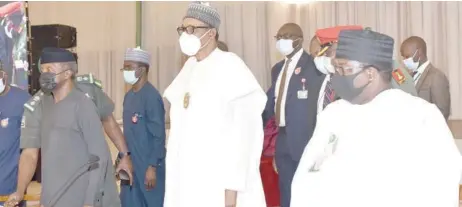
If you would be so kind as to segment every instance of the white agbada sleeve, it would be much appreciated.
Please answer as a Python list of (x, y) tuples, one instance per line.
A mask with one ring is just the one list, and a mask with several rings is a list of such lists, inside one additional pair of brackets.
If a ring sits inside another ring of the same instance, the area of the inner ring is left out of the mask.
[(332, 110), (337, 107), (338, 103), (335, 102), (327, 106), (325, 110), (318, 114), (316, 127), (310, 140), (305, 148), (298, 166), (293, 179), (291, 189), (291, 207), (306, 207), (307, 199), (310, 199), (307, 195), (306, 186), (309, 186), (309, 178), (316, 172), (310, 172), (310, 170), (313, 166), (320, 156), (322, 156), (325, 148), (329, 141), (330, 137), (332, 133), (332, 126), (335, 119), (335, 114), (337, 117), (342, 114), (336, 113), (332, 113)]
[(241, 59), (233, 53), (226, 53), (225, 60), (222, 66), (226, 66), (222, 73), (225, 80), (221, 80), (225, 85), (223, 93), (225, 97), (224, 105), (227, 110), (226, 117), (225, 129), (223, 133), (224, 138), (223, 149), (223, 180), (225, 189), (239, 191), (245, 191), (247, 185), (249, 173), (255, 170), (251, 168), (254, 168), (258, 170), (263, 143), (263, 133), (262, 114), (265, 107), (267, 98), (265, 93), (249, 69)]
[(455, 207), (459, 206), (459, 184), (462, 173), (462, 158), (456, 144), (453, 136), (443, 116), (439, 110), (435, 105), (431, 105), (426, 111), (423, 130), (421, 134), (421, 140), (416, 147), (420, 157), (424, 157), (419, 162), (415, 163), (415, 169), (420, 170), (414, 174), (422, 181), (422, 186), (412, 186), (415, 190), (414, 194), (416, 198), (420, 198), (414, 206), (422, 206)]

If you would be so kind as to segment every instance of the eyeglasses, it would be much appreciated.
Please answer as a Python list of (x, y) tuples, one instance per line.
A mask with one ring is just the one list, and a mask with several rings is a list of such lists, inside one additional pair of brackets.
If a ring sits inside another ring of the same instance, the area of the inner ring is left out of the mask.
[(340, 65), (336, 60), (332, 61), (334, 68), (337, 74), (342, 75), (342, 76), (355, 74), (363, 70), (374, 66), (370, 64), (366, 64), (360, 63), (356, 61), (348, 61), (347, 63), (343, 64)]
[(274, 36), (275, 40), (286, 39), (296, 39), (300, 38), (300, 37), (293, 35), (286, 34), (284, 35), (278, 35)]
[(211, 27), (207, 26), (194, 26), (190, 25), (185, 27), (183, 26), (181, 26), (177, 27), (177, 31), (180, 36), (183, 32), (186, 32), (188, 34), (194, 34), (197, 28), (198, 29), (208, 29)]
[(140, 67), (123, 67), (125, 68), (121, 68), (120, 71), (132, 71), (140, 69)]

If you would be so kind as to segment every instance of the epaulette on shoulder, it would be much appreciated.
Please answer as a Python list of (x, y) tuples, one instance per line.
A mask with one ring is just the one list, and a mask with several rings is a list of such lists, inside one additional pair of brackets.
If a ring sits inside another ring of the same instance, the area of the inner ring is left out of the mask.
[(100, 88), (102, 88), (102, 84), (100, 80), (96, 79), (92, 73), (88, 74), (76, 76), (76, 79), (77, 83), (92, 84)]
[(36, 110), (35, 109), (38, 103), (41, 101), (44, 94), (42, 91), (39, 91), (24, 104), (24, 108), (25, 108), (32, 112)]
[(404, 75), (401, 69), (397, 68), (398, 69), (395, 69), (392, 73), (393, 78), (397, 83), (401, 85), (402, 84), (406, 81), (406, 77)]

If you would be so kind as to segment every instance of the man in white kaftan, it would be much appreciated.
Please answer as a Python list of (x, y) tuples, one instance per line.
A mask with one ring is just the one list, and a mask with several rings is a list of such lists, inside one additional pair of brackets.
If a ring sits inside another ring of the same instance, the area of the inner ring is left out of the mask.
[[(266, 103), (266, 95), (247, 66), (238, 56), (233, 53), (222, 51), (216, 47), (216, 38), (219, 21), (213, 16), (219, 13), (207, 5), (192, 3), (189, 8), (183, 23), (178, 29), (180, 36), (180, 45), (183, 52), (190, 57), (176, 78), (164, 92), (164, 96), (171, 104), (170, 114), (171, 124), (169, 141), (167, 147), (166, 164), (167, 174), (164, 207), (218, 207), (222, 206), (245, 207), (266, 207), (263, 189), (259, 171), (260, 160), (263, 143), (263, 125), (261, 116)], [(200, 15), (196, 12), (205, 12)]]
[(342, 99), (332, 103), (319, 115), (315, 132), (304, 152), (292, 183), (292, 207), (337, 207), (341, 206), (368, 207), (458, 207), (459, 182), (462, 171), (462, 159), (443, 116), (436, 106), (398, 89), (389, 89), (392, 69), (393, 39), (385, 35), (371, 31), (357, 30), (347, 30), (340, 33), (338, 46), (333, 64), (336, 69), (333, 79), (333, 86)]

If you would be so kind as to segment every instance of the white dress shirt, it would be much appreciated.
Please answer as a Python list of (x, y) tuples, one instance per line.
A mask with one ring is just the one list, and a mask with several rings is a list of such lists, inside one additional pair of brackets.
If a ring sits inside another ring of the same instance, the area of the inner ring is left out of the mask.
[[(295, 72), (296, 66), (303, 53), (303, 49), (301, 49), (296, 53), (295, 53), (291, 60), (287, 69), (287, 73), (285, 83), (284, 91), (282, 97), (279, 125), (280, 127), (284, 127), (285, 125), (285, 105), (288, 87), (291, 78), (293, 73)], [(279, 92), (280, 84), (283, 72), (287, 61), (287, 57), (286, 56), (285, 61), (285, 62), (278, 76), (275, 87), (275, 102), (277, 102)], [(277, 107), (276, 105), (278, 104), (275, 104), (275, 112)]]
[(324, 110), (324, 104), (325, 90), (328, 80), (330, 80), (331, 75), (329, 74), (327, 74), (321, 86), (321, 87), (318, 100), (317, 108), (317, 112), (318, 114), (322, 111)]
[(428, 59), (427, 61), (418, 67), (416, 71), (417, 72), (414, 76), (413, 78), (414, 80), (414, 84), (417, 85), (418, 81), (425, 70), (430, 63)]

